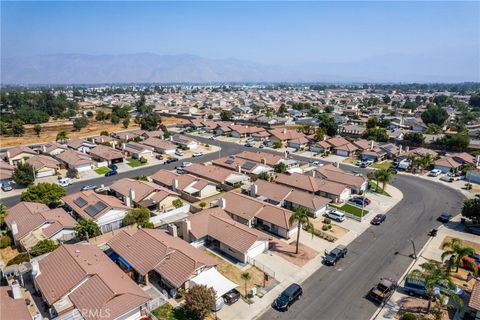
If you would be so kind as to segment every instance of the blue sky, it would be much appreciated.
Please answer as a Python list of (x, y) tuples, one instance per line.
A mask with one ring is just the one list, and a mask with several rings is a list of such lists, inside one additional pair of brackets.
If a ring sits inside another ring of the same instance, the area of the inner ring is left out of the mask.
[(69, 53), (102, 54), (116, 54), (146, 52), (165, 54), (189, 53), (211, 58), (234, 58), (269, 64), (288, 65), (316, 62), (349, 62), (388, 54), (421, 55), (450, 54), (465, 50), (478, 56), (480, 44), (480, 2), (275, 2), (69, 2), (25, 2), (1, 1), (1, 50), (4, 57), (44, 54)]

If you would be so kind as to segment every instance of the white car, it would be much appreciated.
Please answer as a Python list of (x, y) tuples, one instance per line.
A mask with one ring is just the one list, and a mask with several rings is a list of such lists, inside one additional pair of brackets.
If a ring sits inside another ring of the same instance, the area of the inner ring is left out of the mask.
[(338, 222), (343, 222), (345, 219), (345, 215), (342, 213), (333, 209), (328, 211), (327, 212), (325, 215), (327, 217)]
[(182, 167), (187, 167), (192, 165), (192, 162), (183, 162), (182, 165)]
[(199, 157), (204, 155), (204, 153), (202, 152), (195, 152), (191, 155), (194, 157)]
[(178, 150), (176, 150), (175, 153), (175, 155), (179, 156), (183, 156), (184, 155), (182, 151)]
[(63, 178), (58, 181), (59, 186), (66, 187), (72, 184), (72, 180), (69, 178)]
[(436, 177), (442, 173), (443, 172), (439, 169), (434, 169), (428, 172), (428, 176)]

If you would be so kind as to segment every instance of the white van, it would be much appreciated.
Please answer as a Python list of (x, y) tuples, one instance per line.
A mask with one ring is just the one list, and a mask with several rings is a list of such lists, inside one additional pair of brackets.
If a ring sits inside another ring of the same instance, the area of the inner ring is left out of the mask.
[(345, 216), (344, 213), (337, 211), (334, 209), (330, 210), (324, 215), (327, 217), (338, 222), (342, 222), (345, 220)]
[(69, 178), (63, 178), (58, 180), (58, 184), (63, 187), (64, 187), (68, 186), (72, 184), (72, 180)]

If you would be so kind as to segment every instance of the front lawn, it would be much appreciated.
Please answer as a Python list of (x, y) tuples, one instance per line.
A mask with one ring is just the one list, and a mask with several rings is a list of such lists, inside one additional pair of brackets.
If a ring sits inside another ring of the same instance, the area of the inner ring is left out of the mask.
[(131, 158), (127, 160), (127, 163), (130, 167), (134, 168), (139, 167), (145, 165), (145, 163), (142, 163), (139, 159), (135, 159)]
[(110, 171), (110, 169), (104, 166), (102, 166), (95, 170), (96, 173), (100, 175), (103, 175)]
[[(342, 206), (330, 205), (331, 206), (337, 208), (342, 211), (349, 213), (358, 217), (362, 217), (362, 208), (346, 203), (347, 204), (340, 205)], [(366, 216), (369, 212), (367, 209), (363, 209), (363, 216)]]
[(382, 192), (382, 190), (381, 186), (379, 186), (373, 181), (369, 181), (369, 189), (376, 193), (381, 194), (386, 196), (391, 197), (390, 194), (389, 194), (385, 191)]
[(391, 161), (383, 161), (381, 162), (377, 162), (371, 165), (373, 166), (370, 167), (377, 169), (383, 169), (387, 170), (392, 166), (393, 162)]
[(181, 308), (174, 308), (169, 304), (167, 303), (163, 305), (152, 311), (152, 314), (159, 320), (187, 320), (188, 318), (185, 314)]

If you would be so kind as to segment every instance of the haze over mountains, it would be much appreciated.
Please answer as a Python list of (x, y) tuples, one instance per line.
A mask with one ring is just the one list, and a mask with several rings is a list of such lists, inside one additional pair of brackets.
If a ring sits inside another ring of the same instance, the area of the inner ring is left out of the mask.
[(220, 82), (318, 82), (449, 82), (480, 81), (478, 50), (474, 49), (460, 52), (457, 59), (451, 59), (449, 54), (436, 53), (435, 55), (406, 55), (396, 54), (382, 55), (358, 61), (343, 63), (306, 63), (289, 66), (276, 66), (235, 59), (211, 59), (189, 54), (163, 55), (147, 53), (112, 55), (64, 54), (38, 55), (26, 57), (2, 58), (1, 63), (2, 70), (1, 75), (2, 84), (88, 84), (111, 83), (179, 83), (184, 82), (197, 83)]

